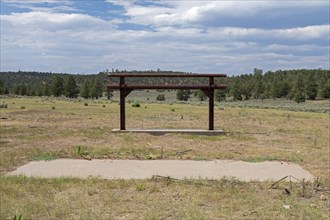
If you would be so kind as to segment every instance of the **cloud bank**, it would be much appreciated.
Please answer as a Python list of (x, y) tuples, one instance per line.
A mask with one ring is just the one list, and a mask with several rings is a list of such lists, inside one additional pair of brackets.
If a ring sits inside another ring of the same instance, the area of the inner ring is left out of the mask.
[(329, 18), (329, 1), (164, 1), (85, 1), (77, 4), (77, 1), (33, 0), (5, 0), (0, 4), (4, 9), (1, 15), (1, 71), (12, 70), (29, 70), (80, 73), (96, 73), (105, 69), (147, 70), (151, 69), (176, 70), (193, 72), (226, 73), (231, 75), (251, 72), (255, 66), (266, 70), (307, 68), (317, 68), (330, 69), (329, 58)]

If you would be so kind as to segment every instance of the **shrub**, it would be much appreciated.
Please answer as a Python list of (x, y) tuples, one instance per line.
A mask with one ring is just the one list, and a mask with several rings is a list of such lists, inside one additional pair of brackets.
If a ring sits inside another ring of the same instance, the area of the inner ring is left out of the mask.
[(2, 104), (1, 103), (0, 108), (7, 108), (9, 106), (6, 104)]
[(140, 107), (140, 103), (138, 102), (134, 102), (132, 105), (132, 107)]
[(25, 109), (26, 107), (25, 106), (21, 106), (21, 109)]
[(84, 106), (88, 106), (88, 102), (87, 104), (85, 101)]
[(163, 94), (159, 94), (156, 98), (157, 101), (165, 101), (166, 99), (165, 100), (165, 95)]
[(55, 110), (55, 106), (52, 106), (52, 110)]

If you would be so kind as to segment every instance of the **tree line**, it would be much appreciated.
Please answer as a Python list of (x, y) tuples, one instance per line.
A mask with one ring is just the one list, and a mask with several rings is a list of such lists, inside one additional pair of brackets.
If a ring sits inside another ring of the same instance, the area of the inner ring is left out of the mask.
[[(239, 76), (234, 76), (225, 78), (217, 79), (217, 83), (227, 83), (227, 90), (216, 90), (215, 95), (215, 99), (218, 101), (222, 101), (230, 98), (235, 101), (254, 99), (267, 99), (286, 98), (294, 101), (298, 103), (304, 102), (306, 100), (315, 100), (316, 98), (325, 99), (330, 99), (330, 71), (318, 69), (314, 70), (287, 70), (269, 71), (265, 73), (260, 69), (255, 68), (252, 74), (243, 74)], [(182, 90), (177, 92), (177, 100), (187, 101), (192, 95), (196, 97), (201, 101), (203, 101), (207, 99), (206, 95), (200, 90), (193, 91), (187, 90)]]
[[(252, 73), (216, 79), (216, 83), (226, 83), (228, 86), (226, 90), (216, 90), (215, 97), (217, 101), (222, 101), (228, 99), (236, 101), (252, 99), (286, 98), (300, 103), (306, 100), (325, 99), (330, 99), (330, 71), (319, 69), (308, 70), (304, 69), (298, 70), (286, 70), (268, 71), (264, 73), (263, 70), (255, 68)], [(53, 96), (58, 97), (63, 95), (69, 98), (75, 98), (79, 96), (85, 98), (100, 98), (104, 92), (110, 97), (112, 93), (106, 89), (106, 85), (110, 79), (107, 76), (109, 71), (105, 70), (97, 74), (83, 75), (31, 72), (0, 72), (0, 94), (9, 94), (39, 96)], [(195, 78), (171, 78), (161, 77), (159, 78), (130, 78), (125, 81), (129, 83), (160, 84), (168, 83), (181, 84), (186, 84), (207, 83), (207, 78), (203, 79)], [(193, 95), (202, 101), (208, 99), (202, 91), (178, 90), (177, 95), (177, 100), (188, 101)], [(153, 72), (171, 74), (183, 74), (182, 72), (164, 71), (121, 71), (117, 70), (113, 73), (142, 73), (147, 74)], [(117, 82), (117, 78), (110, 80)]]
[(317, 69), (311, 70), (287, 70), (269, 71), (265, 73), (260, 69), (255, 68), (252, 74), (244, 74), (239, 76), (231, 77), (224, 81), (227, 81), (229, 86), (226, 91), (226, 95), (232, 96), (234, 100), (247, 100), (252, 98), (257, 99), (263, 99), (270, 98), (274, 99), (279, 98), (286, 98), (300, 103), (306, 100), (314, 100), (317, 98), (330, 99), (330, 71), (328, 70)]
[(106, 75), (102, 72), (98, 74), (90, 75), (81, 75), (50, 73), (28, 72), (0, 72), (0, 94), (10, 94), (26, 96), (52, 96), (57, 97), (64, 96), (70, 98), (76, 98), (80, 96), (84, 98), (93, 98), (97, 99), (102, 97), (103, 93), (107, 92), (106, 85)]

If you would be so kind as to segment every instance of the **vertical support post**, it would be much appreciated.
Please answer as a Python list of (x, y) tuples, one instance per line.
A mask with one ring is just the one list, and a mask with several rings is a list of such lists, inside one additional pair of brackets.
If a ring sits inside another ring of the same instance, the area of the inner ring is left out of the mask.
[(120, 130), (126, 130), (125, 121), (125, 96), (126, 98), (125, 89), (125, 79), (124, 77), (120, 77)]
[(215, 90), (214, 85), (214, 77), (209, 77), (209, 130), (214, 130), (214, 88)]

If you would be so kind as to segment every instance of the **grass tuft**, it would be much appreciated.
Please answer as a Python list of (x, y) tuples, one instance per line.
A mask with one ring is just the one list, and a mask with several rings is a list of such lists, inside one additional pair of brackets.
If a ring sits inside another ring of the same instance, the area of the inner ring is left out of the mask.
[(145, 190), (145, 186), (142, 184), (137, 184), (136, 186), (136, 190), (139, 191), (144, 191)]
[(39, 154), (35, 156), (34, 156), (33, 160), (42, 161), (46, 161), (55, 160), (57, 157), (51, 153), (45, 152), (43, 152)]

